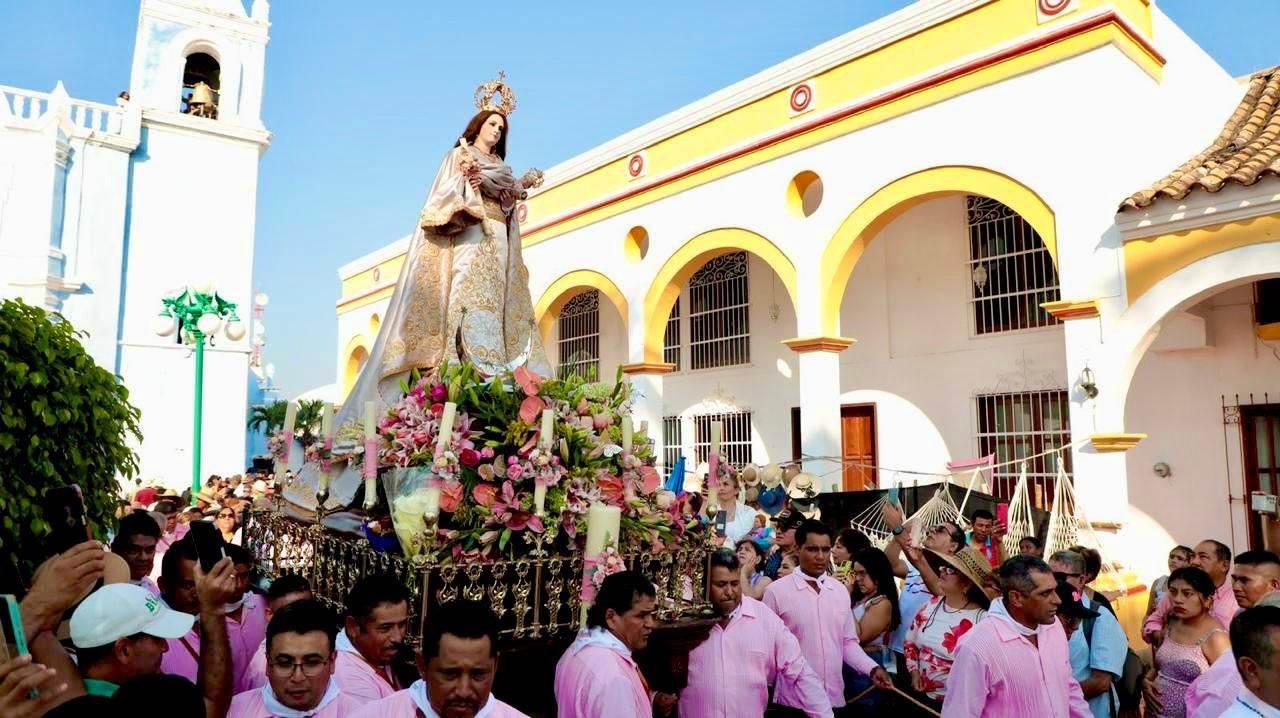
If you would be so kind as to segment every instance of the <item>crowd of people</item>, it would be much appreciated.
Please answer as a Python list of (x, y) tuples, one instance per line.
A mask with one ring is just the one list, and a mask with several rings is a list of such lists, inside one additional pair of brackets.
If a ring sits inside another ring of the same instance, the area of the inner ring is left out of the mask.
[[(1079, 545), (1044, 556), (1044, 544), (1034, 536), (1020, 539), (1018, 555), (1005, 556), (1004, 527), (986, 510), (966, 516), (970, 531), (950, 521), (915, 527), (893, 503), (883, 509), (890, 539), (882, 550), (855, 528), (838, 531), (798, 510), (782, 509), (763, 527), (754, 508), (737, 502), (720, 549), (710, 556), (706, 587), (716, 621), (687, 657), (687, 677), (679, 691), (652, 690), (637, 662), (655, 628), (658, 592), (647, 577), (628, 570), (605, 577), (578, 636), (559, 657), (552, 688), (558, 715), (568, 718), (885, 715), (1123, 717), (1280, 716), (1280, 663), (1273, 664), (1280, 638), (1280, 558), (1268, 551), (1233, 552), (1215, 539), (1169, 552), (1169, 574), (1154, 581), (1142, 633), (1152, 649), (1148, 667), (1133, 650), (1110, 601), (1091, 587), (1104, 565), (1097, 550)], [(232, 718), (367, 716), (498, 718), (525, 715), (491, 694), (499, 666), (499, 621), (487, 604), (457, 599), (432, 611), (419, 634), (410, 627), (412, 593), (399, 578), (364, 575), (345, 598), (340, 616), (297, 574), (260, 582), (254, 555), (241, 545), (241, 516), (258, 501), (268, 505), (275, 488), (264, 476), (214, 478), (192, 498), (145, 486), (122, 507), (108, 546), (89, 540), (43, 563), (19, 608), (29, 654), (0, 664), (0, 717), (108, 715)], [(202, 556), (191, 523), (210, 520), (222, 542), (217, 557)]]

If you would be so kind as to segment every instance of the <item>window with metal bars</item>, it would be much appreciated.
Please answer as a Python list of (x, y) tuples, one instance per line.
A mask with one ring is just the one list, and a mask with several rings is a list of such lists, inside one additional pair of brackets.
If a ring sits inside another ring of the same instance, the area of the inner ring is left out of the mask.
[[(1043, 452), (1070, 445), (1069, 399), (1066, 389), (980, 395), (975, 397), (979, 456), (994, 455), (997, 466), (1029, 457), (1027, 467), (1027, 488), (1031, 505), (1048, 511), (1053, 498), (1057, 473), (1056, 454), (1040, 456)], [(1012, 497), (1020, 472), (1020, 465), (1015, 463), (995, 468), (992, 475), (993, 495), (1007, 501)], [(1063, 451), (1062, 456), (1067, 476), (1072, 474), (1071, 451)]]
[(598, 381), (600, 349), (599, 318), (599, 291), (593, 289), (581, 293), (568, 301), (561, 310), (558, 319), (558, 354), (559, 364), (557, 374), (562, 379), (574, 374), (590, 381)]
[(683, 444), (681, 420), (679, 416), (668, 416), (663, 418), (663, 462), (661, 468), (664, 474), (672, 470), (683, 451)]
[(665, 328), (664, 339), (663, 362), (674, 365), (674, 370), (678, 372), (681, 368), (681, 341), (680, 308), (681, 301), (678, 295), (670, 313)]
[(981, 335), (1057, 325), (1060, 321), (1042, 309), (1039, 304), (1060, 299), (1058, 279), (1051, 254), (1031, 225), (1010, 208), (996, 200), (977, 196), (967, 196), (967, 215), (970, 255), (967, 265), (972, 293), (970, 302), (976, 334)]
[(722, 422), (720, 454), (722, 458), (737, 468), (752, 462), (752, 412), (748, 411), (700, 415), (693, 417), (695, 439), (694, 446), (696, 463), (707, 461), (710, 449), (712, 422)]
[(689, 282), (690, 365), (693, 370), (746, 364), (750, 362), (749, 294), (748, 283), (748, 258), (746, 252), (735, 252), (712, 259), (693, 275)]

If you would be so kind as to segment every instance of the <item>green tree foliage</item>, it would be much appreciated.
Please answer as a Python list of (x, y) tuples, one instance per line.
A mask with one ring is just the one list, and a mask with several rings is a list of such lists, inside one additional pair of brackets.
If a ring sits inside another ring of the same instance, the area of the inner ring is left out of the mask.
[(61, 317), (19, 301), (0, 300), (0, 518), (0, 555), (7, 556), (21, 577), (29, 577), (45, 555), (42, 538), (51, 531), (43, 515), (43, 496), (48, 489), (77, 483), (83, 491), (88, 517), (98, 537), (105, 538), (106, 529), (113, 524), (120, 479), (133, 479), (139, 468), (129, 441), (140, 442), (139, 411), (128, 402), (128, 390), (112, 373), (96, 365), (79, 340), (82, 335)]
[(251, 406), (247, 423), (247, 428), (252, 431), (261, 431), (269, 436), (282, 429), (286, 418), (287, 402), (277, 401), (270, 404)]

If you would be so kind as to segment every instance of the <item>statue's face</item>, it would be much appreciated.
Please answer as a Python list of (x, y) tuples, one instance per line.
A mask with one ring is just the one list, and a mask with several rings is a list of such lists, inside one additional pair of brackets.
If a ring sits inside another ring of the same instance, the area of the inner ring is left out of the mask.
[(496, 113), (489, 116), (481, 126), (478, 136), (478, 140), (489, 147), (495, 146), (500, 140), (505, 129), (505, 121), (501, 114)]

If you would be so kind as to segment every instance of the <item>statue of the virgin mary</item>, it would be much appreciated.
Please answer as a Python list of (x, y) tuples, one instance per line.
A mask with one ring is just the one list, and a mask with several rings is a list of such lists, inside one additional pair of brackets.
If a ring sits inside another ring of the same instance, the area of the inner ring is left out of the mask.
[[(365, 402), (375, 401), (379, 412), (399, 399), (399, 383), (413, 369), (428, 370), (446, 362), (471, 361), (487, 375), (524, 366), (543, 377), (551, 374), (534, 318), (515, 210), (516, 203), (541, 182), (541, 173), (533, 169), (517, 180), (506, 162), (510, 117), (516, 106), (516, 96), (500, 72), (497, 79), (479, 86), (475, 95), (478, 111), (444, 159), (427, 194), (396, 285), (371, 354), (336, 419), (336, 427), (361, 418)], [(294, 504), (313, 510), (319, 478), (317, 469), (308, 465), (284, 494)], [(360, 486), (359, 467), (352, 465), (332, 481), (326, 506), (347, 506)]]

